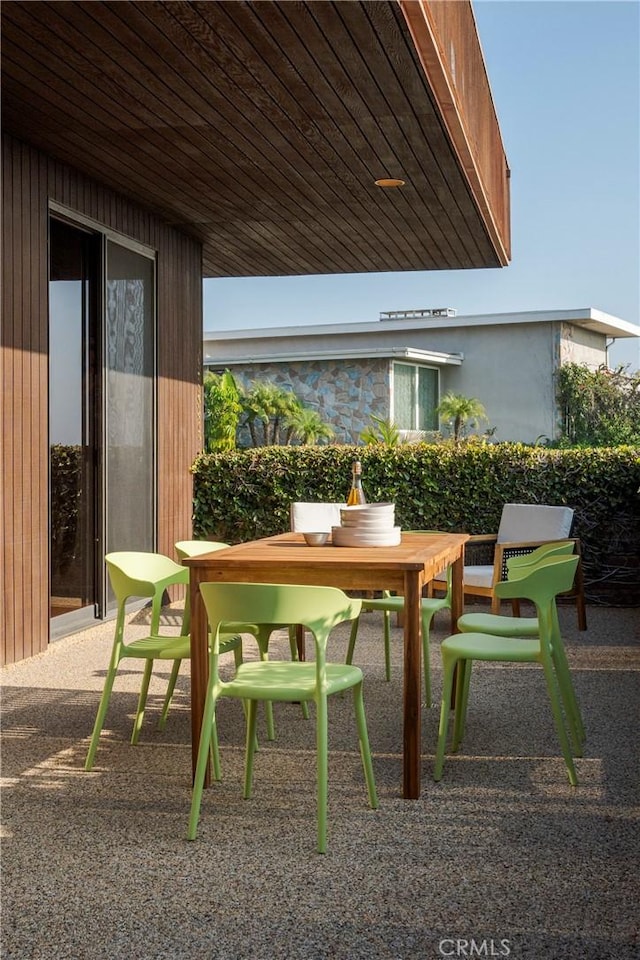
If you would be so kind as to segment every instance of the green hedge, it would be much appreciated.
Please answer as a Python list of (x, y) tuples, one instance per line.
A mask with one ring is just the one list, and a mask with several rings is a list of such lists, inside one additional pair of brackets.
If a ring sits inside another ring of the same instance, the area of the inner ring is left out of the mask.
[(630, 447), (559, 450), (505, 443), (467, 443), (456, 448), (452, 445), (406, 444), (395, 446), (268, 447), (198, 456), (194, 464), (194, 535), (234, 543), (289, 530), (289, 503), (296, 500), (344, 502), (350, 488), (352, 460), (362, 461), (363, 483), (368, 501), (393, 501), (396, 505), (396, 521), (403, 529), (436, 529), (477, 533), (496, 532), (504, 502), (522, 502), (569, 505), (575, 509), (574, 534), (582, 539), (588, 598), (592, 601), (640, 605), (638, 570), (640, 563), (640, 450)]

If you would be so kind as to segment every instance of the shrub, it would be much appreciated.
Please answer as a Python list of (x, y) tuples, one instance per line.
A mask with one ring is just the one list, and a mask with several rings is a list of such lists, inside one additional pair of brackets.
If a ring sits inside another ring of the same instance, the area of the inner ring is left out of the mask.
[(194, 535), (237, 543), (289, 530), (289, 504), (295, 500), (344, 502), (350, 488), (352, 460), (359, 459), (362, 464), (364, 490), (369, 501), (395, 501), (397, 523), (404, 529), (437, 529), (477, 534), (497, 531), (504, 502), (521, 502), (569, 505), (575, 509), (574, 534), (582, 539), (586, 582), (593, 600), (609, 585), (629, 580), (629, 591), (639, 603), (637, 581), (639, 535), (630, 534), (628, 546), (616, 547), (616, 556), (624, 558), (611, 570), (612, 530), (616, 529), (624, 542), (624, 531), (640, 527), (640, 451), (632, 447), (560, 450), (506, 443), (435, 444), (305, 447), (275, 447), (200, 455), (194, 463)]

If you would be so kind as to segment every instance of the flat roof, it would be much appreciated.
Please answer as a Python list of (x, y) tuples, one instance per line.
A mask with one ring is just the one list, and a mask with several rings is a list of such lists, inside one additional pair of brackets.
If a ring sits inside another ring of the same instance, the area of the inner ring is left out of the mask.
[(376, 348), (369, 347), (365, 348), (342, 349), (338, 348), (309, 352), (308, 349), (288, 352), (279, 351), (272, 354), (267, 353), (254, 356), (249, 355), (221, 360), (205, 355), (204, 363), (210, 365), (220, 364), (225, 366), (244, 365), (251, 363), (269, 363), (333, 359), (396, 359), (435, 365), (461, 365), (465, 355), (458, 353), (444, 353), (409, 347), (390, 347)]
[[(264, 340), (279, 338), (298, 338), (332, 334), (347, 335), (361, 334), (392, 330), (438, 330), (471, 327), (557, 322), (571, 323), (612, 338), (640, 337), (640, 326), (590, 307), (565, 310), (547, 310), (471, 315), (446, 316), (434, 318), (407, 319), (391, 319), (333, 324), (317, 324), (305, 326), (242, 329), (205, 332), (203, 341), (211, 341), (257, 339)], [(308, 353), (302, 358), (309, 359)]]

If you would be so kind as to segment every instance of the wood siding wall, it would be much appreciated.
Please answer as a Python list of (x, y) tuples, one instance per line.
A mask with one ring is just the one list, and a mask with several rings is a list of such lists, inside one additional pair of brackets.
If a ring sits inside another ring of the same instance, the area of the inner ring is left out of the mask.
[(94, 181), (11, 137), (3, 137), (3, 272), (2, 315), (2, 488), (0, 499), (2, 602), (1, 662), (10, 663), (43, 651), (49, 642), (48, 415), (48, 269), (47, 246), (48, 200), (53, 200), (117, 232), (143, 243), (157, 250), (158, 299), (158, 550), (173, 555), (173, 542), (191, 535), (192, 480), (189, 468), (201, 445), (200, 387), (202, 359), (202, 273), (200, 244), (162, 223), (158, 218)]

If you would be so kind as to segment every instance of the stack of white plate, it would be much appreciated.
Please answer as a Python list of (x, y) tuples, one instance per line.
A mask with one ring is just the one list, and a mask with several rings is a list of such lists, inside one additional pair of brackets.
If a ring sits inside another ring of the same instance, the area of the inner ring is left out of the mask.
[(341, 527), (332, 527), (332, 542), (334, 546), (342, 546), (346, 547), (357, 546), (367, 547), (374, 546), (391, 546), (398, 545), (401, 541), (401, 534), (400, 527), (394, 526), (395, 508), (394, 503), (376, 503), (349, 507), (341, 508)]

